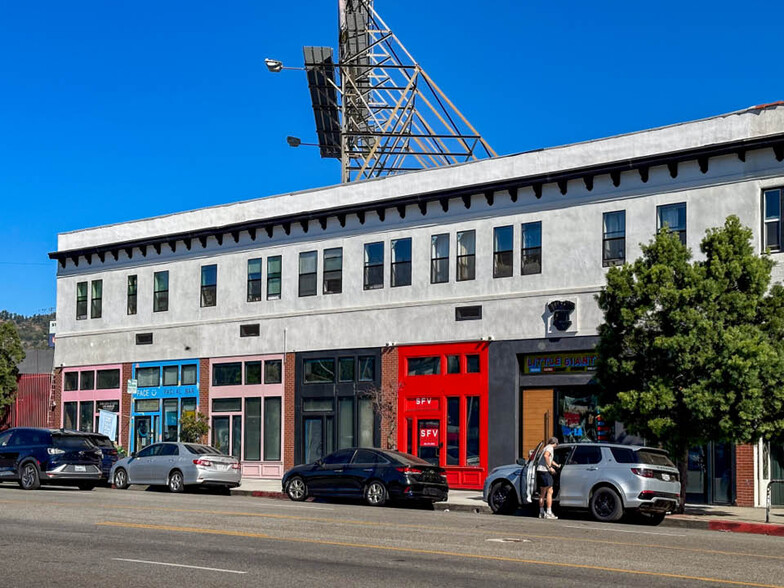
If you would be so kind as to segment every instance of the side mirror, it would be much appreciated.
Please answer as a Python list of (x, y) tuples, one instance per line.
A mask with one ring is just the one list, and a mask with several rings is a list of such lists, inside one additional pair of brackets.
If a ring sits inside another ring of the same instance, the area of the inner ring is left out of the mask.
[(516, 464), (522, 466), (526, 465), (527, 461), (527, 460), (523, 458), (520, 458), (516, 459)]
[(130, 456), (131, 458), (135, 458), (136, 456), (136, 452), (134, 451), (135, 452), (131, 452)]

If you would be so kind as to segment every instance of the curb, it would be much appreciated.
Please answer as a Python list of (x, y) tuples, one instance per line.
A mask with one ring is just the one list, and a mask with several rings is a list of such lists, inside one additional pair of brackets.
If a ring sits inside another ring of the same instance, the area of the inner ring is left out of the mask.
[(756, 523), (713, 520), (708, 523), (708, 529), (716, 531), (757, 534), (784, 537), (784, 525), (765, 523)]
[(246, 496), (275, 499), (288, 500), (288, 496), (281, 491), (256, 491), (237, 489), (231, 489), (231, 496)]

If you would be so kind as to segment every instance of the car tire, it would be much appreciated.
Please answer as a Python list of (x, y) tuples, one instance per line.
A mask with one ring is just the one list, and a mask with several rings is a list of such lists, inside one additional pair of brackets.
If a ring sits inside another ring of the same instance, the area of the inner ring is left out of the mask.
[(40, 486), (40, 478), (37, 466), (32, 462), (27, 462), (20, 467), (19, 474), (19, 484), (22, 489), (27, 490), (37, 490)]
[(80, 483), (76, 486), (80, 489), (78, 490), (86, 491), (90, 491), (94, 490), (96, 484), (92, 483)]
[(184, 479), (182, 473), (178, 470), (173, 470), (169, 475), (167, 483), (167, 486), (170, 492), (175, 493), (179, 493), (183, 492), (185, 488)]
[(614, 522), (620, 519), (623, 515), (623, 505), (620, 497), (616, 491), (606, 486), (595, 489), (590, 499), (590, 510), (594, 519), (600, 522)]
[(122, 490), (126, 490), (129, 486), (128, 479), (128, 475), (125, 469), (120, 468), (115, 471), (113, 484), (115, 488)]
[(308, 496), (308, 488), (306, 483), (303, 478), (299, 476), (295, 476), (286, 484), (286, 493), (291, 500), (297, 502), (301, 502), (306, 500)]
[(382, 506), (386, 503), (388, 496), (387, 490), (383, 483), (377, 480), (372, 481), (365, 487), (364, 496), (366, 503), (371, 506)]
[(493, 513), (502, 515), (509, 514), (515, 511), (518, 506), (518, 503), (513, 486), (509, 483), (505, 482), (499, 482), (493, 485), (488, 496), (488, 503)]

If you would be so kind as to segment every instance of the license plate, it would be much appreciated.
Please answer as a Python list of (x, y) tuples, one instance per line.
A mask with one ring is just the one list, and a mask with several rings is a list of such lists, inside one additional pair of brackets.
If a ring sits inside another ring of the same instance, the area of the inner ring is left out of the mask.
[(86, 472), (86, 467), (82, 465), (76, 465), (75, 467), (75, 471), (78, 472)]
[(437, 496), (441, 494), (441, 493), (438, 489), (434, 488), (425, 488), (424, 490), (424, 494), (426, 495)]

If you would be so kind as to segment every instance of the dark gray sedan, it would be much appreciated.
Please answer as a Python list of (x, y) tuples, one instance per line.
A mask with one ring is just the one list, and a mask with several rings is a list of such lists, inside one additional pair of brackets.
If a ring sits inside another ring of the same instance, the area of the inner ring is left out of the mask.
[(165, 442), (150, 445), (139, 452), (119, 461), (112, 467), (110, 478), (117, 489), (125, 489), (132, 484), (157, 485), (166, 485), (171, 492), (181, 492), (189, 485), (201, 485), (220, 486), (231, 488), (239, 486), (241, 482), (241, 466), (237, 459), (223, 454), (210, 446), (192, 443)]

